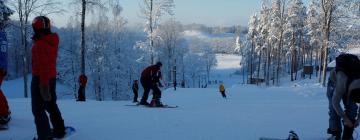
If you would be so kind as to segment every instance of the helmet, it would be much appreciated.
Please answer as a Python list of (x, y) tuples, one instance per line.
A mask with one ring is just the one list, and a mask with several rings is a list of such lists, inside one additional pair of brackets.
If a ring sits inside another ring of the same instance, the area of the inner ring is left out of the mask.
[(34, 30), (39, 30), (50, 29), (50, 22), (49, 18), (48, 18), (44, 16), (37, 16), (39, 17), (35, 17), (32, 23), (32, 26)]
[(156, 63), (156, 67), (157, 66), (161, 67), (162, 65), (162, 63), (160, 61)]

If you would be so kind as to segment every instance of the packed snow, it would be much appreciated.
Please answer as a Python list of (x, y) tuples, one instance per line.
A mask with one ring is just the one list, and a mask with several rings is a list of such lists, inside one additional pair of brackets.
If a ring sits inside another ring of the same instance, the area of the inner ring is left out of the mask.
[[(326, 133), (328, 117), (327, 112), (328, 102), (325, 93), (325, 88), (322, 87), (313, 80), (308, 79), (286, 84), (280, 87), (268, 87), (239, 84), (241, 80), (241, 76), (234, 76), (233, 72), (240, 67), (238, 56), (228, 55), (217, 55), (218, 61), (218, 67), (212, 72), (212, 76), (224, 82), (228, 99), (223, 99), (218, 91), (217, 86), (215, 85), (199, 89), (193, 88), (173, 90), (174, 89), (163, 89), (163, 96), (162, 101), (166, 104), (180, 106), (177, 108), (151, 108), (131, 106), (124, 106), (134, 104), (129, 101), (103, 101), (101, 102), (92, 100), (82, 103), (77, 102), (73, 99), (59, 98), (58, 103), (66, 125), (76, 127), (77, 133), (70, 139), (75, 140), (111, 140), (115, 139), (136, 140), (253, 140), (263, 137), (286, 138), (290, 130), (294, 130), (299, 135), (300, 139), (307, 140), (321, 140), (326, 138)], [(23, 92), (21, 79), (10, 81), (6, 81), (3, 86), (4, 91), (9, 100), (9, 104), (12, 111), (12, 121), (9, 123), (10, 129), (6, 131), (0, 131), (0, 140), (21, 140), (30, 139), (36, 133), (31, 110), (31, 103), (30, 99), (20, 98)], [(357, 132), (353, 135), (357, 137)], [(65, 93), (60, 91), (58, 94)], [(60, 90), (64, 90), (63, 86)]]

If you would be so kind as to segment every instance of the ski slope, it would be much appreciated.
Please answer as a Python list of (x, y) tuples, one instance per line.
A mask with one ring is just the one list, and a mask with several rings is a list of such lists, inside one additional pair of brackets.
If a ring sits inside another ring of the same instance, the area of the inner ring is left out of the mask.
[[(258, 87), (250, 85), (242, 85), (238, 84), (239, 76), (233, 76), (232, 72), (238, 68), (236, 56), (230, 56), (218, 55), (218, 67), (212, 72), (213, 76), (220, 80), (224, 80), (228, 99), (223, 99), (218, 91), (217, 86), (211, 88), (201, 89), (179, 89), (175, 91), (171, 89), (164, 90), (162, 101), (166, 104), (179, 106), (179, 108), (166, 109), (164, 108), (151, 108), (128, 106), (125, 105), (133, 104), (129, 101), (108, 101), (100, 102), (90, 100), (84, 103), (79, 103), (69, 99), (59, 99), (58, 103), (66, 125), (74, 126), (78, 131), (72, 138), (72, 140), (114, 140), (118, 139), (131, 140), (256, 140), (263, 136), (267, 137), (286, 138), (290, 130), (296, 131), (302, 140), (323, 140), (326, 136), (327, 122), (328, 118), (327, 111), (327, 106), (328, 102), (325, 93), (325, 89), (318, 85), (312, 80), (304, 80), (293, 83), (284, 84), (282, 87)], [(18, 92), (22, 93), (22, 88), (12, 88), (18, 83), (14, 81), (5, 81), (13, 84), (5, 84), (3, 88), (9, 98), (9, 102), (12, 112), (13, 119), (10, 123), (10, 129), (6, 131), (0, 131), (0, 140), (20, 140), (27, 139), (35, 133), (35, 127), (31, 110), (31, 104), (30, 99), (19, 98), (9, 95)], [(18, 80), (20, 85), (21, 80)]]

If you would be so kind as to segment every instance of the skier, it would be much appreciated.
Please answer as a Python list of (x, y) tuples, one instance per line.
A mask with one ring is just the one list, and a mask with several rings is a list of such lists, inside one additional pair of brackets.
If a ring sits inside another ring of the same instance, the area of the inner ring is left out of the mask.
[(138, 84), (138, 80), (134, 80), (132, 87), (133, 93), (134, 93), (134, 97), (133, 102), (136, 103), (138, 102), (137, 98), (138, 100), (138, 91), (139, 89)]
[[(353, 139), (352, 135), (355, 127), (359, 126), (360, 118), (358, 112), (358, 107), (355, 103), (360, 103), (360, 61), (358, 57), (354, 55), (348, 54), (342, 54), (336, 58), (336, 81), (335, 88), (332, 99), (332, 105), (338, 116), (340, 116), (343, 120), (344, 129), (343, 132), (342, 140), (349, 140)], [(345, 111), (344, 111), (340, 104), (342, 99), (344, 105)]]
[(7, 74), (7, 44), (6, 33), (4, 32), (0, 32), (0, 42), (3, 44), (0, 44), (1, 49), (0, 54), (0, 125), (5, 125), (10, 121), (11, 117), (11, 113), (9, 109), (8, 103), (6, 97), (5, 97), (1, 88), (2, 83), (4, 79)]
[(79, 84), (80, 86), (78, 92), (78, 97), (77, 101), (84, 101), (82, 102), (86, 101), (85, 93), (85, 89), (87, 82), (87, 76), (83, 74), (82, 73), (79, 77)]
[(223, 98), (226, 98), (225, 89), (225, 87), (223, 83), (221, 81), (220, 87), (219, 85), (219, 90)]
[[(32, 79), (31, 84), (32, 112), (34, 116), (37, 133), (38, 138), (33, 138), (40, 140), (50, 140), (54, 138), (61, 138), (65, 136), (65, 130), (64, 121), (61, 115), (60, 111), (56, 102), (57, 99), (56, 94), (56, 64), (57, 54), (59, 42), (59, 38), (57, 34), (51, 32), (51, 26), (49, 18), (42, 16), (38, 16), (33, 20), (32, 25), (34, 31), (32, 51)], [(49, 114), (51, 123), (53, 127), (53, 131), (51, 130), (47, 113)]]
[[(141, 75), (140, 81), (144, 89), (144, 92), (141, 100), (139, 104), (142, 105), (148, 105), (154, 107), (160, 107), (164, 106), (161, 102), (160, 100), (161, 96), (161, 91), (158, 86), (162, 87), (160, 80), (162, 76), (161, 77), (161, 72), (160, 70), (162, 66), (162, 62), (158, 62), (154, 65), (152, 65), (143, 70), (142, 74)], [(150, 90), (154, 91), (153, 92), (153, 98), (150, 105), (147, 101)]]

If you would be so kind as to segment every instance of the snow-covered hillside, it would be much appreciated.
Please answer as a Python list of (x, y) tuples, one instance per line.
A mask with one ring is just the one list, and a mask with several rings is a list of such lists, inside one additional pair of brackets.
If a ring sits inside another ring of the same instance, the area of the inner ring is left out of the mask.
[[(305, 80), (287, 84), (282, 87), (273, 87), (267, 88), (248, 85), (240, 85), (235, 82), (238, 77), (231, 77), (233, 71), (240, 66), (235, 64), (238, 60), (236, 56), (224, 56), (218, 55), (219, 67), (212, 73), (225, 81), (228, 99), (223, 99), (218, 91), (217, 87), (202, 89), (179, 89), (176, 91), (169, 89), (163, 91), (163, 103), (171, 105), (178, 105), (178, 108), (170, 109), (137, 107), (124, 105), (133, 104), (129, 101), (106, 101), (102, 102), (94, 101), (90, 101), (83, 103), (79, 103), (69, 99), (60, 99), (58, 102), (66, 125), (74, 126), (78, 131), (71, 140), (112, 140), (116, 139), (135, 140), (220, 140), (255, 140), (262, 136), (283, 138), (287, 137), (288, 131), (293, 130), (297, 132), (302, 140), (320, 140), (326, 137), (327, 122), (328, 118), (327, 113), (327, 100), (325, 96), (325, 88), (321, 87), (312, 80)], [(22, 88), (13, 88), (21, 84), (20, 80), (16, 81), (6, 81), (3, 88), (9, 98), (9, 102), (12, 112), (13, 119), (10, 123), (10, 129), (6, 131), (0, 131), (0, 140), (22, 140), (28, 138), (35, 133), (35, 128), (31, 111), (31, 106), (30, 99), (14, 98), (8, 95), (19, 92), (22, 93)]]

